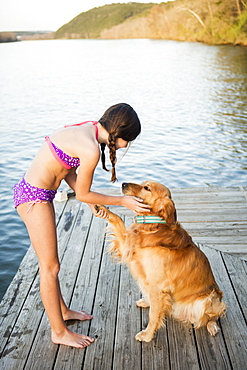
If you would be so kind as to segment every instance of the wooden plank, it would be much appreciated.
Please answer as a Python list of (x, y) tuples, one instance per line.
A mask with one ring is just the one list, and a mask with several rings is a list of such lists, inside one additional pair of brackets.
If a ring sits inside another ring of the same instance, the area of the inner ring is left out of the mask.
[(199, 194), (182, 194), (178, 196), (179, 195), (172, 195), (172, 198), (176, 205), (182, 205), (186, 204), (195, 205), (199, 205), (201, 204), (203, 206), (207, 204), (217, 204), (218, 206), (223, 205), (228, 203), (232, 205), (237, 204), (242, 204), (240, 203), (246, 204), (246, 200), (243, 194), (239, 193), (240, 194), (231, 194), (227, 193), (219, 195), (217, 194), (206, 194), (206, 195), (198, 193)]
[(207, 222), (220, 222), (218, 221), (231, 222), (246, 221), (247, 217), (246, 214), (242, 213), (240, 214), (237, 210), (233, 210), (233, 211), (228, 213), (224, 212), (205, 212), (198, 210), (196, 212), (188, 210), (186, 211), (178, 211), (177, 214), (178, 221), (182, 223), (185, 222), (193, 222), (197, 223), (202, 222), (200, 223)]
[[(161, 370), (161, 365), (163, 369), (170, 369), (169, 346), (167, 330), (167, 325), (160, 328), (155, 335), (152, 341), (148, 343), (142, 341), (142, 369), (155, 370)], [(145, 329), (148, 323), (149, 319), (149, 308), (144, 308), (139, 310), (143, 311), (142, 312), (142, 329)]]
[(1, 324), (0, 327), (0, 342), (1, 354), (8, 341), (16, 321), (21, 311), (30, 287), (35, 279), (37, 274), (37, 259), (34, 250), (31, 248), (29, 248), (13, 280), (1, 302), (0, 311)]
[(198, 224), (190, 223), (183, 223), (182, 226), (188, 231), (191, 236), (195, 235), (202, 236), (221, 236), (221, 235), (233, 237), (237, 235), (242, 236), (247, 236), (247, 223), (245, 228), (244, 226), (246, 225), (236, 225), (236, 223), (226, 223), (222, 222), (222, 223), (217, 223), (218, 227), (215, 226), (215, 223), (202, 223)]
[(94, 344), (87, 347), (83, 366), (83, 370), (99, 370), (111, 368), (112, 364), (112, 352), (114, 347), (115, 333), (115, 327), (119, 297), (118, 297), (120, 278), (120, 265), (113, 264), (109, 255), (104, 253), (100, 270), (99, 279), (95, 299), (93, 311), (94, 318), (91, 323), (90, 328), (89, 335), (96, 338)]
[(237, 192), (235, 193), (241, 192), (241, 187), (238, 186), (234, 187), (225, 187), (211, 186), (203, 187), (197, 186), (199, 187), (178, 188), (180, 187), (175, 188), (171, 187), (170, 189), (172, 193), (179, 193), (183, 194), (190, 193), (196, 194), (194, 193), (204, 194), (217, 193), (215, 194), (228, 193), (232, 193)]
[(187, 325), (183, 323), (168, 319), (167, 325), (168, 331), (168, 338), (170, 357), (170, 364), (172, 370), (199, 370), (200, 368), (198, 360), (197, 350), (193, 331), (192, 326), (188, 324)]
[[(246, 195), (246, 190), (245, 192), (239, 187), (200, 187), (178, 188), (174, 188), (170, 187), (170, 190), (174, 199), (181, 199), (182, 202), (185, 198), (189, 200), (194, 196), (195, 200), (206, 200), (204, 199), (210, 200), (214, 202), (221, 198), (229, 202), (233, 201), (232, 199), (236, 200), (239, 199), (243, 199), (247, 202)], [(105, 194), (118, 195), (122, 194), (121, 186), (117, 187), (111, 187), (104, 189), (95, 190)]]
[(202, 223), (197, 224), (195, 229), (193, 223), (183, 223), (182, 225), (189, 233), (192, 237), (195, 242), (204, 244), (212, 248), (228, 253), (234, 254), (238, 254), (245, 258), (247, 257), (247, 229), (244, 224), (239, 224), (235, 222), (231, 223)]
[[(37, 278), (38, 268), (38, 263), (37, 258), (32, 246), (30, 246), (20, 265), (20, 266), (13, 280), (3, 298), (0, 305), (0, 355), (8, 341), (14, 326), (17, 320), (22, 309), (29, 291), (33, 284), (35, 285), (35, 279)], [(57, 225), (59, 224), (60, 218), (60, 214), (63, 210), (67, 203), (66, 202), (55, 204)]]
[(240, 186), (240, 190), (241, 190), (246, 199), (247, 202), (247, 186)]
[(192, 192), (190, 193), (186, 193), (176, 194), (172, 193), (172, 198), (175, 202), (175, 205), (177, 202), (182, 203), (186, 203), (184, 202), (193, 203), (223, 203), (227, 202), (232, 203), (246, 203), (246, 200), (244, 194), (240, 192), (232, 193), (227, 192), (223, 193), (196, 193)]
[[(41, 300), (39, 292), (39, 277), (37, 276), (32, 285), (28, 295), (24, 303), (21, 311), (18, 317), (12, 332), (8, 339), (8, 342), (4, 350), (3, 359), (4, 364), (6, 360), (9, 364), (10, 359), (13, 359), (13, 366), (21, 369), (24, 365), (35, 336), (38, 329), (44, 313), (44, 309)], [(58, 226), (59, 255), (62, 257), (68, 241), (75, 216), (78, 211), (79, 204), (69, 201), (71, 202), (67, 202), (65, 210)], [(18, 358), (18, 366), (14, 364)]]
[[(65, 252), (61, 262), (60, 281), (61, 290), (65, 301), (69, 307), (71, 301), (77, 276), (87, 239), (89, 227), (91, 223), (92, 215), (91, 211), (87, 205), (78, 203), (79, 209), (75, 218), (73, 230), (71, 228), (71, 236), (67, 243)], [(50, 327), (46, 315), (44, 315), (42, 319), (30, 351), (26, 365), (30, 369), (37, 369), (42, 368), (42, 370), (49, 369), (51, 368), (55, 360), (58, 348), (61, 347), (51, 343)], [(72, 308), (79, 310), (83, 308), (80, 306), (72, 306)], [(44, 365), (43, 361), (43, 354), (46, 353), (46, 360)]]
[[(215, 337), (211, 337), (206, 328), (205, 327), (195, 330), (195, 334), (197, 342), (198, 352), (200, 357), (200, 361), (202, 369), (232, 369), (231, 365), (231, 361), (228, 354), (225, 343), (224, 338), (224, 334), (221, 330)], [(207, 248), (201, 245), (200, 247), (207, 256), (209, 260), (211, 266), (216, 279), (219, 284), (220, 289), (222, 289), (221, 282), (218, 278), (219, 274), (216, 273), (220, 271), (220, 276), (224, 276), (227, 280), (227, 274), (219, 252), (214, 251)], [(217, 265), (217, 271), (216, 270)]]
[[(244, 256), (247, 252), (246, 251), (246, 245), (233, 244), (227, 243), (229, 244), (225, 244), (207, 243), (203, 245), (205, 245), (210, 248), (215, 249), (222, 252), (235, 255), (243, 254)], [(194, 242), (195, 242), (198, 244), (200, 244), (199, 238), (194, 238)]]
[[(92, 223), (85, 249), (76, 281), (72, 300), (70, 306), (76, 309), (82, 309), (90, 313), (93, 311), (95, 296), (95, 292), (97, 288), (99, 274), (99, 270), (101, 266), (102, 255), (104, 246), (105, 221), (94, 217)], [(79, 349), (63, 346), (59, 346), (57, 357), (54, 366), (54, 370), (70, 369), (72, 370), (77, 369), (81, 369), (83, 365), (86, 349)], [(89, 321), (82, 322), (76, 321), (71, 321), (68, 325), (72, 331), (88, 335), (91, 322)], [(93, 320), (95, 322), (95, 314)], [(95, 346), (94, 342), (91, 346)]]
[(182, 224), (186, 229), (188, 228), (197, 230), (198, 229), (204, 229), (221, 230), (229, 230), (227, 229), (234, 230), (246, 230), (247, 228), (247, 220), (245, 221), (232, 221), (226, 222), (228, 221), (210, 222), (204, 222), (203, 224), (199, 222), (197, 223), (183, 222), (183, 224)]
[(247, 239), (245, 235), (239, 236), (241, 235), (233, 235), (232, 237), (228, 236), (220, 235), (207, 236), (198, 235), (197, 234), (196, 239), (203, 244), (204, 243), (211, 244), (229, 244), (229, 243), (231, 239), (233, 243), (238, 245), (239, 244), (245, 246), (245, 249), (247, 253), (247, 246), (246, 239)]
[(197, 238), (201, 238), (202, 242), (208, 243), (225, 244), (231, 243), (234, 244), (241, 244), (247, 247), (246, 239), (247, 239), (246, 231), (244, 230), (243, 230), (238, 233), (238, 231), (230, 230), (225, 230), (227, 231), (220, 230), (219, 232), (215, 232), (213, 229), (211, 234), (210, 230), (194, 231), (187, 230), (192, 238), (196, 237)]
[(234, 256), (232, 256), (228, 254), (222, 253), (222, 257), (227, 269), (228, 274), (234, 289), (238, 302), (246, 321), (247, 321), (247, 278), (246, 269), (247, 263)]
[[(121, 265), (120, 285), (119, 294), (119, 300), (117, 318), (116, 329), (115, 344), (113, 352), (113, 369), (116, 370), (122, 369), (131, 370), (141, 370), (141, 343), (135, 340), (135, 336), (141, 329), (141, 314), (140, 310), (136, 305), (136, 301), (140, 299), (140, 293), (137, 284), (132, 277), (127, 267), (128, 266)], [(126, 227), (128, 227), (133, 222), (133, 218), (130, 218), (125, 221)]]
[[(187, 208), (182, 210), (177, 209), (177, 215), (178, 221), (184, 225), (195, 224), (196, 227), (200, 227), (202, 223), (206, 225), (219, 224), (223, 225), (223, 223), (229, 223), (243, 225), (246, 227), (247, 223), (247, 217), (246, 212), (240, 214), (235, 205), (234, 210), (229, 214), (224, 210), (219, 210), (213, 211), (215, 210), (206, 211), (208, 210), (198, 209), (192, 210)], [(120, 216), (124, 216), (133, 217), (133, 212), (127, 209), (120, 207), (116, 207), (116, 211)], [(244, 211), (247, 210), (247, 208), (244, 208)]]
[(239, 195), (244, 195), (244, 191), (239, 187), (198, 187), (178, 188), (174, 188), (170, 187), (171, 193), (179, 196), (185, 194), (185, 195), (196, 194), (194, 195), (202, 194), (202, 196), (217, 195), (219, 196), (224, 195), (227, 193), (231, 195), (236, 195), (241, 194)]
[[(235, 221), (235, 217), (238, 217), (243, 216), (240, 218), (236, 218), (236, 221), (240, 221), (242, 220), (247, 221), (247, 207), (246, 203), (241, 209), (241, 213), (237, 207), (236, 209), (236, 203), (234, 206), (227, 208), (218, 208), (220, 207), (206, 209), (198, 207), (199, 208), (192, 209), (188, 207), (186, 207), (183, 209), (177, 209), (177, 211), (181, 214), (186, 215), (190, 215), (191, 214), (195, 216), (202, 215), (217, 215), (226, 216), (226, 211), (230, 213), (230, 216), (233, 216)], [(225, 220), (222, 216), (221, 221)], [(196, 209), (196, 214), (195, 212)]]
[[(225, 318), (221, 319), (220, 322), (222, 333), (217, 335), (215, 338), (209, 338), (209, 346), (207, 351), (204, 343), (201, 344), (200, 349), (201, 359), (204, 360), (210, 361), (210, 356), (212, 344), (217, 345), (218, 341), (222, 334), (227, 348), (227, 354), (225, 354), (225, 348), (223, 343), (219, 343), (219, 351), (218, 356), (221, 356), (221, 360), (222, 364), (217, 367), (213, 362), (211, 365), (207, 363), (204, 368), (206, 369), (211, 368), (226, 368), (223, 366), (227, 366), (227, 356), (229, 356), (233, 370), (240, 370), (245, 369), (247, 357), (246, 358), (247, 350), (247, 330), (246, 323), (243, 317), (241, 309), (239, 305), (238, 300), (233, 289), (222, 259), (220, 253), (212, 249), (201, 246), (202, 249), (209, 259), (213, 272), (221, 290), (224, 292), (224, 300), (228, 306), (228, 310)], [(219, 361), (218, 357), (214, 361)], [(198, 336), (197, 338), (198, 342), (200, 339)]]
[[(241, 207), (242, 204), (246, 204), (247, 200), (246, 191), (243, 191), (242, 187), (193, 187), (189, 188), (170, 188), (173, 198), (177, 206), (177, 203), (182, 205), (185, 204), (193, 205), (208, 204), (217, 204), (219, 206), (230, 203), (234, 206), (236, 203)], [(118, 188), (100, 189), (100, 192), (107, 194), (118, 195), (122, 194), (121, 187)]]
[(189, 209), (195, 211), (198, 209), (204, 210), (204, 211), (208, 212), (212, 211), (216, 209), (223, 211), (231, 211), (231, 209), (236, 209), (236, 208), (241, 212), (246, 210), (246, 203), (240, 202), (231, 202), (223, 201), (218, 203), (216, 202), (190, 202), (188, 201), (180, 202), (174, 201), (177, 210), (184, 210)]
[(119, 301), (117, 317), (116, 330), (115, 344), (113, 352), (113, 369), (116, 370), (122, 369), (131, 370), (141, 370), (141, 343), (135, 340), (135, 336), (141, 329), (141, 314), (135, 302), (140, 299), (140, 294), (138, 291), (137, 284), (130, 275), (128, 268), (125, 266), (121, 266)]
[(243, 370), (243, 368), (236, 367), (232, 367), (231, 363), (231, 359), (229, 357), (222, 332), (220, 332), (213, 338), (207, 331), (206, 327), (195, 330), (195, 334), (200, 361), (200, 365), (202, 370), (214, 369), (235, 370)]
[(56, 222), (57, 226), (61, 218), (67, 204), (68, 200), (62, 201), (61, 202), (59, 201), (54, 200), (53, 204), (54, 204), (56, 220)]

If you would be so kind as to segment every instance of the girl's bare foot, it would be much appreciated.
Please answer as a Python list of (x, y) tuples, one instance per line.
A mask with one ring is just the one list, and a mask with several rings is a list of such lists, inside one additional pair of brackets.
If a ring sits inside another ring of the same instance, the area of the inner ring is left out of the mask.
[(52, 332), (52, 342), (56, 344), (60, 344), (69, 346), (77, 348), (84, 348), (88, 346), (93, 342), (94, 342), (94, 339), (89, 337), (85, 335), (75, 333), (66, 328), (64, 332), (60, 334), (55, 334), (57, 333)]
[(63, 317), (64, 321), (71, 320), (79, 320), (83, 321), (86, 320), (90, 320), (94, 317), (92, 315), (88, 314), (84, 311), (76, 311), (69, 309), (63, 315)]

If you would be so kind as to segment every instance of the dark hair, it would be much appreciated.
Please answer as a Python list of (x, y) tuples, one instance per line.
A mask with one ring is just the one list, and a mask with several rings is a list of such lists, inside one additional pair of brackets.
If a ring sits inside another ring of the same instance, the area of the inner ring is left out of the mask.
[[(111, 181), (113, 182), (117, 181), (115, 167), (117, 159), (116, 158), (116, 139), (120, 138), (128, 142), (134, 141), (141, 131), (141, 125), (138, 116), (134, 109), (129, 105), (125, 103), (120, 103), (114, 105), (107, 109), (103, 115), (99, 120), (100, 124), (104, 127), (109, 134), (109, 139), (108, 137), (109, 145), (110, 159), (112, 166), (112, 174)], [(102, 168), (108, 171), (105, 165), (105, 154), (104, 152), (106, 144), (101, 144), (101, 152)]]

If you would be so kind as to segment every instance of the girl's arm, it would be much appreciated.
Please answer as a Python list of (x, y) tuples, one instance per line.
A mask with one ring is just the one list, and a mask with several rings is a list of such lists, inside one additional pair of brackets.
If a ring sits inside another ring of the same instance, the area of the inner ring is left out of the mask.
[[(76, 187), (76, 180), (77, 178), (76, 169), (72, 168), (69, 173), (65, 178), (65, 180), (70, 187), (71, 188), (75, 191)], [(97, 212), (94, 206), (94, 204), (87, 203), (90, 208), (92, 212), (96, 217), (97, 214), (97, 217), (106, 218), (108, 217), (108, 214), (103, 210), (99, 210), (101, 211)]]
[[(114, 196), (106, 195), (96, 192), (91, 191), (91, 187), (93, 179), (94, 172), (100, 158), (100, 152), (98, 146), (97, 147), (98, 150), (94, 150), (97, 148), (88, 148), (86, 151), (84, 147), (82, 158), (80, 156), (80, 166), (77, 175), (75, 169), (71, 170), (65, 179), (69, 186), (74, 190), (76, 194), (76, 198), (80, 201), (87, 203), (90, 207), (96, 216), (96, 212), (94, 209), (94, 204), (113, 205), (118, 205), (123, 206), (131, 210), (136, 213), (140, 213), (144, 212), (149, 211), (149, 207), (143, 203), (142, 199), (132, 196)], [(97, 216), (103, 217), (106, 215), (101, 215), (97, 213)]]
[(64, 179), (71, 189), (75, 191), (77, 175), (76, 172), (76, 168), (72, 168), (69, 172), (67, 176), (64, 178), (66, 179)]

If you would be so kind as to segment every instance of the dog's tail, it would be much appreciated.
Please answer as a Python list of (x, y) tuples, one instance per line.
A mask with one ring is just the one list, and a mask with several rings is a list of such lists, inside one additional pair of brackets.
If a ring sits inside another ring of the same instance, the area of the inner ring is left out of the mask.
[(207, 325), (208, 321), (215, 321), (219, 318), (224, 316), (226, 312), (227, 308), (225, 302), (221, 301), (222, 293), (221, 291), (216, 291), (214, 288), (209, 295), (202, 297), (196, 299), (190, 302), (187, 301), (182, 303), (181, 302), (173, 304), (173, 311), (172, 316), (177, 320), (193, 324), (194, 328), (196, 329), (201, 327)]

